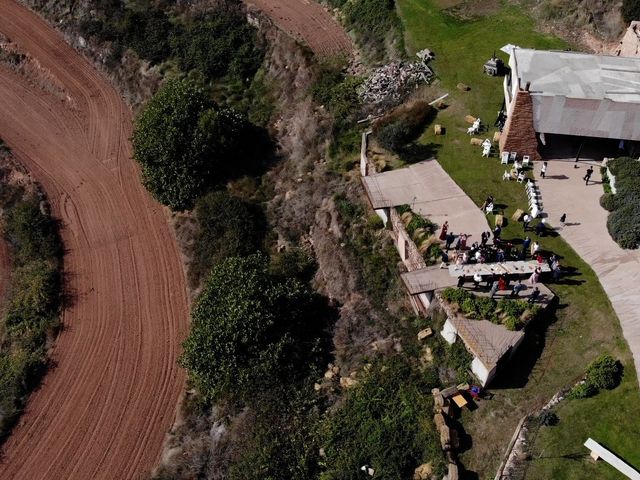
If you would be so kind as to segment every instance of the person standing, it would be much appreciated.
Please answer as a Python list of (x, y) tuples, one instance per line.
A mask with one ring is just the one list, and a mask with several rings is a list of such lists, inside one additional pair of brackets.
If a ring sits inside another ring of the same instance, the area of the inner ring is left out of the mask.
[(526, 236), (523, 242), (523, 247), (522, 258), (525, 259), (526, 259), (527, 253), (529, 248), (531, 244), (531, 240), (529, 236)]
[(563, 213), (560, 218), (560, 222), (564, 227), (565, 225), (566, 217), (566, 213)]
[(493, 299), (499, 287), (499, 281), (495, 280), (492, 285), (490, 292), (490, 298)]
[(446, 250), (448, 251), (453, 243), (455, 239), (455, 237), (453, 233), (451, 232), (447, 235), (446, 240)]
[(439, 239), (443, 241), (445, 240), (447, 236), (448, 226), (448, 221), (445, 221), (443, 225), (442, 226), (441, 231), (439, 237)]
[(541, 170), (540, 174), (542, 179), (544, 179), (546, 174), (547, 167), (547, 163), (548, 162), (544, 161), (542, 167), (541, 165)]
[(446, 268), (448, 266), (449, 262), (449, 257), (446, 251), (442, 251), (441, 253), (441, 257), (442, 263), (441, 261), (440, 269)]
[(540, 294), (540, 291), (538, 287), (535, 287), (535, 288), (531, 293), (528, 298), (528, 302), (529, 304), (533, 304)]
[(593, 173), (593, 167), (591, 166), (589, 166), (584, 177), (583, 176), (583, 180), (585, 180), (585, 185), (589, 185), (589, 181)]

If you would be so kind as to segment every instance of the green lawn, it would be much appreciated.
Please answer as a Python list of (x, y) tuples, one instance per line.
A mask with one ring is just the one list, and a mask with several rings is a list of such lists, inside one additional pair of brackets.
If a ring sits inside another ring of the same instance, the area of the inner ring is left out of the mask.
[[(590, 436), (640, 468), (640, 407), (637, 377), (616, 316), (594, 273), (560, 237), (547, 236), (541, 240), (542, 247), (562, 256), (564, 268), (576, 269), (562, 284), (550, 286), (560, 298), (560, 306), (548, 323), (529, 333), (523, 346), (494, 390), (495, 399), (481, 404), (479, 410), (465, 413), (462, 423), (474, 446), (460, 455), (462, 463), (481, 478), (493, 478), (503, 452), (519, 419), (525, 414), (545, 404), (559, 389), (576, 381), (593, 358), (603, 351), (609, 351), (625, 364), (625, 376), (621, 386), (586, 400), (566, 400), (558, 408), (559, 426), (541, 428), (533, 446), (532, 461), (528, 463), (526, 479), (620, 478), (620, 474), (602, 462), (595, 464), (586, 458), (587, 450), (581, 445)], [(535, 32), (534, 22), (514, 6), (496, 7), (494, 12), (471, 22), (461, 22), (442, 13), (432, 2), (423, 0), (398, 0), (399, 12), (405, 27), (407, 47), (413, 51), (429, 47), (437, 55), (433, 66), (440, 80), (434, 89), (450, 93), (448, 108), (440, 112), (436, 121), (446, 128), (445, 136), (436, 137), (429, 129), (420, 142), (431, 144), (439, 161), (457, 183), (479, 204), (489, 194), (494, 195), (498, 204), (503, 204), (507, 218), (518, 208), (526, 209), (526, 198), (522, 184), (500, 180), (504, 168), (495, 156), (490, 159), (481, 159), (479, 147), (470, 146), (464, 114), (479, 116), (491, 126), (502, 103), (502, 79), (489, 77), (482, 72), (483, 63), (504, 44), (511, 43), (525, 47), (560, 48), (566, 46), (561, 40)], [(523, 234), (521, 224), (509, 223), (502, 236), (519, 241)], [(470, 85), (470, 91), (462, 92), (454, 88), (460, 82)], [(486, 135), (490, 137), (495, 129), (491, 128)]]

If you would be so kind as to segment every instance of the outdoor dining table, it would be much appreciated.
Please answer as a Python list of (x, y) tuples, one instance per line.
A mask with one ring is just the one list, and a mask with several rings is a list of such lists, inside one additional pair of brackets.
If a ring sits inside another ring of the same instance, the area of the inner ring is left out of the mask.
[(461, 265), (449, 265), (449, 274), (453, 277), (467, 276), (470, 277), (477, 273), (482, 276), (499, 275), (505, 274), (508, 275), (518, 275), (531, 274), (538, 266), (543, 273), (551, 271), (547, 262), (539, 263), (534, 259), (529, 261), (513, 261), (497, 263), (472, 263)]

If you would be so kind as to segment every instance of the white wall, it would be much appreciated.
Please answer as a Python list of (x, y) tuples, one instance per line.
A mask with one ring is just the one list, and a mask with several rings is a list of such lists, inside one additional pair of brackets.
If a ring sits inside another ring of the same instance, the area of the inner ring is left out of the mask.
[(457, 337), (457, 331), (452, 323), (447, 319), (440, 333), (445, 340), (450, 344), (454, 344)]
[(472, 371), (476, 377), (480, 380), (482, 386), (485, 386), (491, 379), (495, 373), (495, 369), (489, 370), (477, 357), (472, 360), (471, 367)]

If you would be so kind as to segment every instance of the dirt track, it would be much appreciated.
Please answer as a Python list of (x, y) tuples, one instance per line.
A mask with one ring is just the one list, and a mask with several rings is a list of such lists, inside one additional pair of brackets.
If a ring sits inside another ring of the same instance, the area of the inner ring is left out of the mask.
[(66, 90), (66, 101), (0, 65), (0, 134), (18, 159), (29, 168), (49, 196), (55, 215), (64, 222), (65, 270), (73, 297), (63, 316), (64, 329), (51, 353), (58, 366), (48, 373), (41, 389), (32, 395), (25, 414), (7, 442), (0, 470), (0, 479), (127, 479), (144, 477), (159, 458), (163, 439), (174, 417), (176, 403), (185, 378), (176, 364), (180, 341), (186, 330), (187, 309), (183, 275), (176, 246), (161, 210), (140, 187), (138, 172), (130, 154), (131, 114), (112, 87), (51, 28), (37, 16), (10, 0), (0, 0), (0, 31), (36, 60)]
[(339, 54), (350, 55), (353, 49), (352, 43), (342, 27), (320, 4), (313, 0), (245, 0), (247, 4), (252, 5), (262, 11), (281, 29), (308, 46), (319, 56), (329, 56)]

